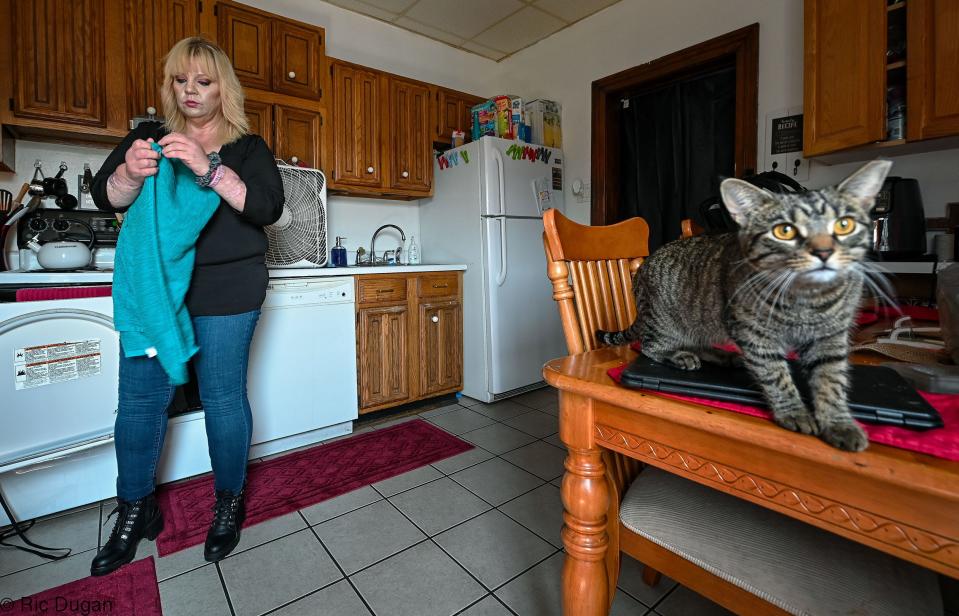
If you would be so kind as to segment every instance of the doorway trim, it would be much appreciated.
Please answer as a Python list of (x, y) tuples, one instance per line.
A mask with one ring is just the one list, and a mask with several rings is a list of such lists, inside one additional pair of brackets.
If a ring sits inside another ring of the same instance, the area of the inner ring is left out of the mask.
[(736, 72), (736, 101), (734, 175), (740, 177), (755, 170), (757, 141), (759, 24), (756, 23), (646, 63), (592, 82), (592, 104), (591, 225), (601, 225), (615, 223), (614, 217), (619, 199), (621, 128), (618, 112), (623, 99), (641, 90), (699, 73), (734, 61)]

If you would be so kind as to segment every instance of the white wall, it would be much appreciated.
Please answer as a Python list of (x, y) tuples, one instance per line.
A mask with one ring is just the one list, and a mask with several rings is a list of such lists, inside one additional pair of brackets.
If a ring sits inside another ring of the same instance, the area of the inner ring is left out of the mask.
[[(726, 0), (719, 2), (696, 0), (624, 0), (500, 62), (499, 89), (531, 98), (552, 98), (562, 104), (563, 141), (567, 165), (566, 200), (571, 216), (581, 222), (589, 222), (589, 199), (577, 204), (569, 188), (573, 179), (590, 180), (591, 82), (756, 22), (760, 24), (758, 116), (763, 123), (768, 112), (803, 104), (803, 12), (801, 0)], [(895, 158), (894, 174), (920, 179), (927, 216), (943, 216), (946, 203), (959, 201), (959, 150)], [(819, 187), (838, 180), (856, 168), (856, 164), (829, 167), (813, 163), (806, 186)], [(762, 164), (763, 130), (760, 126), (757, 151)]]
[[(325, 28), (327, 34), (326, 51), (330, 56), (413, 78), (473, 93), (495, 92), (493, 79), (500, 71), (496, 63), (368, 17), (315, 0), (243, 0), (246, 4)], [(351, 262), (356, 247), (362, 245), (369, 251), (370, 238), (377, 227), (386, 223), (398, 224), (405, 232), (408, 239), (414, 233), (421, 248), (424, 240), (419, 235), (418, 202), (334, 197), (328, 199), (330, 247), (336, 236), (345, 236)], [(109, 148), (54, 144), (22, 140), (17, 142), (16, 173), (0, 173), (0, 187), (16, 193), (22, 183), (32, 177), (34, 159), (43, 159), (45, 173), (55, 173), (60, 160), (66, 160), (71, 178), (82, 171), (83, 162), (89, 162), (95, 172), (109, 153)], [(381, 247), (393, 249), (400, 238), (384, 232)], [(76, 190), (75, 181), (71, 180), (71, 192)]]

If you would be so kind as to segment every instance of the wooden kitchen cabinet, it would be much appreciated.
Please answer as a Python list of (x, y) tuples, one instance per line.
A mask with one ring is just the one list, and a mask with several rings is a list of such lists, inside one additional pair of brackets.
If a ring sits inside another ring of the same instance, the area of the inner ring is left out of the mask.
[(332, 122), (330, 153), (332, 170), (330, 189), (338, 193), (406, 199), (425, 197), (432, 194), (433, 167), (432, 150), (433, 113), (431, 85), (339, 60), (331, 60)]
[(445, 88), (437, 88), (434, 98), (435, 104), (435, 130), (431, 140), (436, 143), (452, 144), (452, 131), (459, 130), (465, 132), (465, 142), (471, 141), (471, 125), (472, 121), (471, 108), (487, 100), (484, 98)]
[(424, 302), (419, 305), (420, 381), (420, 392), (425, 397), (461, 387), (462, 383), (463, 348), (462, 307), (458, 299), (441, 302)]
[(309, 167), (321, 169), (324, 163), (322, 152), (323, 142), (323, 118), (321, 112), (285, 105), (276, 105), (274, 109), (275, 121), (275, 156), (291, 164), (304, 164)]
[[(825, 162), (845, 162), (956, 147), (959, 143), (959, 73), (955, 68), (959, 62), (959, 4), (951, 0), (907, 0), (891, 3), (880, 0), (804, 0), (804, 155)], [(904, 117), (905, 129), (901, 136), (890, 133), (886, 116)], [(897, 108), (904, 102), (904, 114), (896, 114)]]
[(158, 117), (164, 114), (159, 91), (163, 80), (163, 59), (175, 43), (187, 37), (200, 35), (200, 0), (124, 0), (125, 30), (125, 50), (127, 62), (126, 79), (126, 112), (129, 119), (148, 116), (151, 106)]
[(884, 0), (846, 0), (840, 3), (829, 0), (805, 0), (804, 9), (804, 155), (808, 157), (883, 140), (886, 133), (885, 105), (886, 7)]
[(370, 407), (382, 407), (391, 403), (397, 404), (410, 400), (410, 384), (407, 361), (409, 343), (409, 309), (405, 303), (400, 305), (380, 307), (363, 308), (358, 311), (358, 382), (359, 404), (361, 411)]
[(463, 350), (461, 272), (444, 272), (356, 275), (358, 390), (360, 414), (462, 390)]
[(427, 86), (400, 78), (390, 77), (389, 117), (390, 135), (386, 142), (390, 152), (390, 187), (395, 190), (419, 191), (428, 194), (432, 186), (433, 165), (430, 132), (430, 92)]
[(348, 187), (379, 188), (382, 184), (383, 178), (381, 164), (381, 77), (378, 72), (340, 61), (333, 61), (331, 69), (333, 103), (332, 153), (330, 187), (334, 189)]
[(267, 144), (270, 149), (275, 152), (274, 147), (274, 138), (273, 105), (269, 103), (247, 99), (244, 103), (244, 107), (249, 125), (250, 132), (261, 136)]
[(318, 100), (321, 96), (322, 65), (325, 52), (323, 30), (315, 27), (306, 27), (288, 20), (274, 19), (272, 36), (273, 44), (273, 91), (287, 95)]
[(322, 170), (325, 160), (323, 153), (324, 138), (323, 134), (324, 122), (321, 110), (313, 110), (301, 107), (247, 99), (244, 106), (251, 132), (261, 136), (273, 152), (275, 157), (291, 164), (299, 164)]
[(907, 135), (909, 140), (917, 140), (959, 135), (959, 3), (954, 0), (909, 0), (907, 6), (907, 70), (908, 74), (907, 97)]
[(323, 28), (299, 22), (228, 0), (219, 0), (216, 5), (218, 43), (230, 58), (239, 79), (244, 86), (302, 98), (320, 99), (322, 94), (321, 82), (325, 57), (325, 33)]
[(270, 90), (272, 69), (271, 57), (272, 43), (272, 15), (237, 3), (220, 0), (216, 5), (217, 19), (217, 35), (218, 43), (230, 59), (237, 77), (243, 85), (264, 90)]
[[(6, 20), (0, 35), (9, 46), (0, 59), (0, 67), (9, 63), (10, 71), (0, 77), (2, 90), (10, 89), (11, 106), (0, 113), (0, 122), (16, 132), (25, 127), (54, 134), (73, 131), (92, 138), (117, 137), (126, 134), (124, 85), (123, 0), (13, 0), (0, 6), (0, 23)], [(12, 83), (7, 82), (12, 72)]]

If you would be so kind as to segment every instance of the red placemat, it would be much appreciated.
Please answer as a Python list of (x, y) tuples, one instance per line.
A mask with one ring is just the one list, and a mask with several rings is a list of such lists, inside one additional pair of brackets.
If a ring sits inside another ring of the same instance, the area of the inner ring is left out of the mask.
[(0, 614), (12, 616), (34, 616), (40, 614), (110, 614), (126, 616), (162, 616), (161, 605), (153, 556), (126, 565), (108, 575), (100, 577), (88, 577), (26, 597), (9, 597), (0, 602)]
[[(474, 448), (474, 446), (422, 420), (413, 420), (394, 426), (366, 433), (250, 465), (247, 478), (245, 527), (279, 516)], [(214, 502), (213, 476), (205, 477), (159, 489), (158, 499), (165, 518), (164, 530), (157, 539), (158, 554), (163, 556), (204, 542), (211, 519)]]
[[(880, 426), (860, 423), (869, 436), (869, 441), (918, 452), (953, 461), (959, 461), (959, 395), (938, 394), (918, 391), (940, 413), (945, 427), (924, 431), (915, 431), (892, 426)], [(660, 396), (694, 403), (757, 417), (772, 421), (771, 412), (761, 408), (722, 401), (694, 397), (652, 392)], [(627, 364), (608, 370), (607, 374), (619, 384), (621, 375)]]

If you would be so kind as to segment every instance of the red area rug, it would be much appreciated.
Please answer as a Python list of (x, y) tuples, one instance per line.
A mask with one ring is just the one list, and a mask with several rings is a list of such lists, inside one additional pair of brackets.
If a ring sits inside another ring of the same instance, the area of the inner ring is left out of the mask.
[(7, 616), (33, 616), (39, 614), (110, 614), (126, 616), (162, 616), (161, 605), (153, 558), (149, 557), (129, 564), (106, 576), (85, 578), (23, 598), (4, 598), (0, 606), (0, 614)]
[[(250, 465), (247, 476), (245, 527), (303, 508), (359, 488), (469, 450), (474, 446), (422, 420), (415, 420)], [(157, 540), (158, 554), (162, 556), (203, 543), (211, 520), (215, 500), (212, 475), (158, 489), (158, 499), (165, 517), (165, 528)]]

